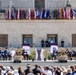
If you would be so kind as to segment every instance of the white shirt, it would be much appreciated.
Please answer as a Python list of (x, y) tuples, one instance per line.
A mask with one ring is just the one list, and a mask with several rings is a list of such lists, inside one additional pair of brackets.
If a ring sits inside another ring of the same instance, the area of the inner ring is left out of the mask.
[(45, 70), (45, 74), (48, 75), (52, 75), (52, 72), (49, 70)]

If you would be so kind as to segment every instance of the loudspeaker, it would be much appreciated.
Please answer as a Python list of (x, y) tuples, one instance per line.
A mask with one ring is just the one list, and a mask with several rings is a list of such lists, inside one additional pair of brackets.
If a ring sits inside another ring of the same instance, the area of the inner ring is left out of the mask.
[(21, 60), (14, 60), (14, 63), (21, 63)]
[(67, 63), (67, 60), (59, 60), (60, 63)]

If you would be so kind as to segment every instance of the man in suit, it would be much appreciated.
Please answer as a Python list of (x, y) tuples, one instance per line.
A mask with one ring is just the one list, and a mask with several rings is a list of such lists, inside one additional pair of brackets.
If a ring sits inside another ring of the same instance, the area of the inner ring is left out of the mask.
[(38, 75), (37, 74), (41, 75), (41, 72), (38, 65), (35, 65), (35, 68), (33, 70), (34, 75)]
[(29, 75), (27, 74), (30, 73), (32, 71), (31, 68), (30, 64), (26, 64), (28, 65), (26, 67), (28, 68), (24, 70), (25, 75)]
[(52, 57), (53, 60), (56, 60), (56, 56), (58, 55), (58, 50), (57, 52), (56, 48), (53, 48), (53, 52)]

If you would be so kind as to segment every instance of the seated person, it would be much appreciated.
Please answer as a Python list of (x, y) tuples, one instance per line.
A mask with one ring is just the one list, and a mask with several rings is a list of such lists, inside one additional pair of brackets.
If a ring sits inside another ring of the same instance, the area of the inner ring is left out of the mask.
[(56, 48), (53, 48), (52, 59), (52, 60), (56, 60), (56, 56), (58, 55), (58, 50), (57, 52)]
[(28, 61), (28, 53), (26, 52), (25, 51), (24, 55)]
[(27, 51), (26, 53), (24, 49), (22, 52), (22, 54), (25, 60), (26, 58), (28, 61), (28, 54)]
[(73, 49), (72, 48), (71, 55), (72, 57), (76, 56), (76, 51)]

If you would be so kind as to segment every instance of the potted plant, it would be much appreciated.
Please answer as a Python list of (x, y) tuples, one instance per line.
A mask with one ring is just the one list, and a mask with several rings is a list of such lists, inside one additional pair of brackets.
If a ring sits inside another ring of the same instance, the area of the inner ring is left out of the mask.
[(57, 57), (58, 61), (67, 61), (68, 57), (66, 53), (66, 49), (64, 48), (60, 48), (58, 51), (58, 56)]
[(48, 60), (51, 60), (52, 58), (51, 54), (48, 53)]
[(29, 55), (29, 60), (35, 61), (33, 60), (35, 60), (36, 54), (35, 50), (31, 50), (30, 54)]
[(22, 52), (22, 51), (19, 47), (16, 51), (16, 52), (13, 58), (14, 60), (14, 62), (21, 62), (21, 60), (23, 59)]
[(48, 51), (46, 50), (45, 49), (43, 53), (44, 57), (44, 60), (45, 62), (48, 58)]

